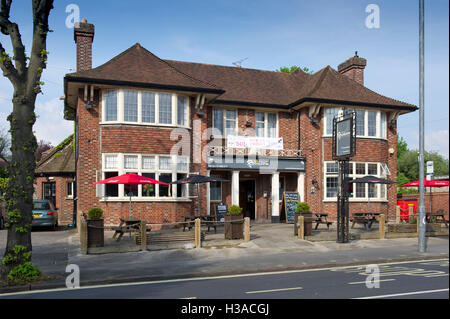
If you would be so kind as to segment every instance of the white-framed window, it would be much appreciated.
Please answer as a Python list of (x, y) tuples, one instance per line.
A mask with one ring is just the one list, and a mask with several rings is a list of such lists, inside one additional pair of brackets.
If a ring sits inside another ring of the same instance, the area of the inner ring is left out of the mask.
[(277, 117), (277, 113), (259, 112), (255, 112), (255, 136), (262, 137), (277, 137), (278, 135), (277, 127), (278, 127), (277, 121), (278, 115)]
[(236, 109), (227, 109), (213, 108), (213, 128), (217, 134), (216, 135), (225, 137), (229, 135), (236, 136), (238, 131), (238, 122), (237, 118), (238, 118)]
[[(104, 179), (128, 173), (133, 173), (168, 183), (181, 178), (186, 177), (189, 172), (189, 158), (184, 156), (177, 156), (154, 154), (125, 154), (121, 153), (109, 154), (104, 153), (102, 156), (102, 178)], [(105, 197), (127, 200), (129, 195), (142, 199), (149, 198), (163, 199), (170, 197), (187, 197), (187, 186), (177, 186), (175, 194), (172, 191), (172, 185), (167, 186), (155, 184), (129, 186), (120, 184), (116, 185), (104, 185), (103, 193)]]
[[(382, 111), (374, 110), (358, 109), (354, 109), (356, 116), (356, 136), (359, 137), (380, 138), (385, 139), (387, 138), (386, 117), (386, 112)], [(326, 108), (324, 114), (324, 136), (332, 136), (333, 130), (333, 118), (337, 116), (344, 108)]]
[(103, 96), (104, 106), (103, 110), (104, 118), (105, 121), (117, 121), (117, 91), (115, 90), (108, 90), (103, 92)]
[(66, 196), (69, 198), (73, 198), (74, 190), (74, 182), (67, 182), (66, 185)]
[[(349, 194), (349, 198), (351, 201), (380, 200), (386, 200), (386, 184), (354, 183), (353, 186), (353, 191)], [(350, 180), (370, 175), (382, 178), (387, 178), (383, 167), (384, 163), (366, 162), (349, 162), (349, 176)], [(338, 191), (338, 180), (339, 170), (337, 162), (325, 162), (324, 177), (324, 200), (336, 200)]]
[(102, 123), (107, 124), (122, 123), (148, 125), (171, 126), (176, 126), (189, 127), (189, 97), (181, 94), (176, 94), (159, 92), (145, 91), (126, 89), (118, 89), (116, 90), (107, 90), (103, 91), (102, 100)]

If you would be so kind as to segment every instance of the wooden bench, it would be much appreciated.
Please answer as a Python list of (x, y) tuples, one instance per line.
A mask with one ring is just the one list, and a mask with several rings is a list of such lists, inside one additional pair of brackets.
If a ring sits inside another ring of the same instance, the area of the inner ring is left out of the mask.
[(356, 223), (363, 224), (364, 228), (368, 228), (370, 229), (373, 223), (379, 221), (375, 218), (381, 214), (378, 213), (355, 213), (351, 219), (352, 223), (351, 229), (352, 228), (353, 228), (355, 224)]
[(324, 213), (314, 213), (316, 218), (315, 219), (316, 224), (315, 229), (316, 231), (320, 224), (324, 224), (326, 225), (328, 230), (329, 230), (329, 228), (332, 224), (332, 222), (330, 222), (327, 220), (328, 216), (328, 214)]
[[(161, 244), (175, 242), (184, 242), (186, 241), (191, 242), (195, 242), (195, 232), (173, 232), (163, 231), (165, 232), (157, 231), (147, 233), (147, 244)], [(139, 245), (141, 244), (141, 235), (139, 231), (136, 235), (136, 244)], [(201, 232), (201, 240), (203, 241), (206, 236), (204, 232)]]

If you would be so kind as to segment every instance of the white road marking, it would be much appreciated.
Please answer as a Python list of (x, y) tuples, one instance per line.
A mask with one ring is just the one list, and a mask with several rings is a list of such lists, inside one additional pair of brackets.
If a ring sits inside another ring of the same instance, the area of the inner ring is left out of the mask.
[(271, 292), (287, 291), (294, 290), (299, 290), (304, 289), (301, 287), (294, 287), (290, 288), (284, 288), (276, 289), (264, 290), (254, 291), (244, 292), (247, 294), (266, 293)]
[[(84, 286), (74, 289), (78, 290), (91, 289), (105, 288), (129, 286), (151, 285), (152, 284), (171, 283), (193, 281), (209, 280), (214, 279), (225, 279), (246, 277), (285, 274), (308, 272), (313, 272), (329, 270), (332, 271), (339, 271), (347, 269), (353, 269), (359, 266), (347, 266), (333, 267), (310, 269), (290, 270), (266, 272), (231, 275), (215, 276), (191, 278), (187, 278), (163, 280), (156, 281), (134, 282), (114, 284)], [(10, 293), (0, 294), (0, 297), (6, 296), (33, 294), (69, 291), (72, 289), (64, 288), (55, 288), (57, 289), (40, 290)], [(415, 260), (399, 262), (394, 262), (380, 263), (377, 265), (391, 265), (413, 263), (447, 260), (449, 259), (438, 259), (428, 260), (418, 259), (420, 260)]]
[(179, 298), (182, 299), (197, 299), (197, 297), (185, 297), (183, 298)]
[[(371, 283), (384, 282), (390, 281), (394, 281), (397, 279), (385, 279), (383, 280), (371, 281)], [(366, 282), (367, 281), (362, 281), (360, 282), (353, 282), (347, 283), (351, 285), (361, 284), (365, 284)]]
[(370, 299), (385, 298), (401, 296), (413, 295), (422, 294), (434, 293), (438, 292), (449, 291), (449, 288), (444, 288), (446, 289), (441, 289), (424, 291), (420, 291), (403, 293), (394, 294), (384, 295), (375, 296), (363, 297), (353, 298), (356, 299)]

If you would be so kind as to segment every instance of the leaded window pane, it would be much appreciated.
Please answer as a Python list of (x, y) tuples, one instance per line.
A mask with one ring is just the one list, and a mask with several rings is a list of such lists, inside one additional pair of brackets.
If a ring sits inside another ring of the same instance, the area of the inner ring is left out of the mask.
[(171, 94), (161, 93), (158, 94), (159, 98), (159, 123), (164, 124), (171, 124), (172, 122), (172, 98)]
[(105, 121), (116, 121), (117, 119), (117, 91), (107, 91), (104, 93), (105, 105)]
[(188, 98), (184, 96), (178, 96), (177, 100), (178, 110), (177, 114), (178, 118), (177, 120), (179, 125), (187, 126), (188, 114)]
[(152, 170), (155, 169), (155, 157), (153, 156), (142, 156), (142, 169)]
[(124, 169), (137, 169), (138, 167), (138, 156), (132, 155), (125, 155), (124, 158)]
[(377, 112), (375, 111), (368, 111), (368, 136), (376, 136), (376, 122)]
[(137, 95), (138, 97), (137, 91), (125, 90), (124, 93), (124, 121), (135, 122), (139, 121), (138, 120), (137, 107), (138, 109)]
[(151, 92), (142, 92), (142, 98), (141, 96), (142, 104), (142, 122), (149, 123), (155, 123), (155, 94)]

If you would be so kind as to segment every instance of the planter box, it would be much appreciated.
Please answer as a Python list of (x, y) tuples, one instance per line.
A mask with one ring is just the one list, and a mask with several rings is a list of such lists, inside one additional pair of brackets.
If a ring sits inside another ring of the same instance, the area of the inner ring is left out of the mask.
[(243, 231), (243, 215), (231, 215), (227, 214), (223, 216), (225, 222), (224, 227), (225, 239), (242, 239), (244, 238)]
[(104, 230), (103, 228), (104, 224), (104, 220), (102, 219), (97, 219), (93, 220), (91, 219), (87, 219), (87, 228), (88, 247), (103, 247), (104, 245)]
[[(417, 233), (417, 224), (390, 224), (392, 225), (388, 225), (388, 232), (399, 233)], [(440, 232), (441, 230), (441, 225), (439, 224), (426, 224), (426, 232)]]
[(298, 221), (300, 216), (304, 216), (304, 235), (306, 236), (310, 236), (313, 234), (312, 233), (313, 213), (300, 213), (296, 212), (294, 216), (294, 235), (298, 237), (298, 228), (299, 226)]
[(417, 231), (417, 224), (388, 224), (388, 232), (399, 233), (416, 233)]

